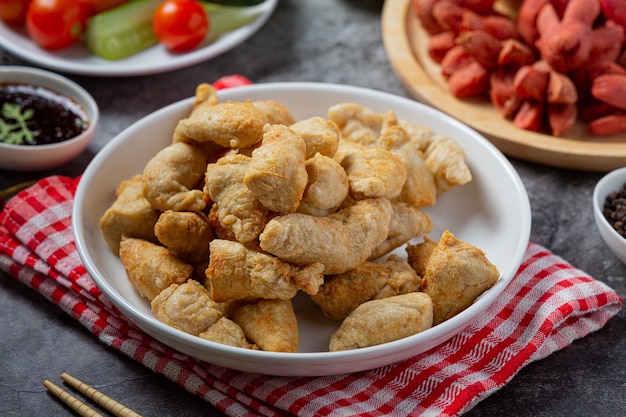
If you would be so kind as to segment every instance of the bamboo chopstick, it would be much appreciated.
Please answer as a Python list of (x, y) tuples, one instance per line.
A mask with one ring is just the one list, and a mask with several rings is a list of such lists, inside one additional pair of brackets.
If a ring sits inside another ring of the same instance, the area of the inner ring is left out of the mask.
[[(142, 416), (113, 399), (100, 392), (87, 384), (66, 373), (62, 373), (61, 378), (68, 384), (89, 398), (95, 401), (96, 403), (112, 413), (117, 417), (140, 417)], [(44, 385), (48, 390), (60, 399), (83, 417), (104, 417), (80, 401), (49, 380), (45, 380)]]
[(77, 390), (96, 402), (99, 405), (111, 412), (118, 417), (141, 417), (140, 415), (113, 399), (98, 391), (90, 386), (70, 375), (62, 372), (61, 377), (64, 381)]
[(98, 413), (76, 398), (71, 395), (55, 384), (48, 380), (44, 380), (43, 384), (49, 391), (61, 400), (73, 410), (77, 412), (80, 416), (85, 417), (104, 417)]

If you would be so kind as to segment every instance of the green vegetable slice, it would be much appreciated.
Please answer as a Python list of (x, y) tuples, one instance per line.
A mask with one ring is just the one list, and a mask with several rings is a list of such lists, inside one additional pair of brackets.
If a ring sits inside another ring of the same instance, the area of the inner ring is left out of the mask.
[(208, 35), (202, 44), (207, 44), (214, 41), (222, 35), (251, 23), (261, 16), (263, 12), (262, 8), (254, 7), (256, 8), (241, 6), (227, 6), (219, 4), (212, 0), (211, 2), (201, 1), (202, 6), (209, 17), (210, 23), (210, 27)]
[(85, 36), (86, 46), (95, 54), (109, 60), (119, 60), (135, 54), (157, 44), (158, 40), (153, 30), (153, 15), (162, 0), (134, 0), (94, 16), (88, 21)]

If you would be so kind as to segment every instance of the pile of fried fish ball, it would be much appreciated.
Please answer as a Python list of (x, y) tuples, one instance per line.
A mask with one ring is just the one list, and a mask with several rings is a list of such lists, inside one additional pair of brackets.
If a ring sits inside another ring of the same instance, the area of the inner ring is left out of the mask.
[[(120, 183), (113, 203), (99, 223), (107, 244), (119, 256), (132, 286), (150, 302), (154, 317), (168, 325), (207, 340), (238, 347), (279, 352), (298, 352), (300, 337), (292, 300), (300, 291), (309, 295), (327, 317), (341, 322), (329, 341), (330, 352), (373, 346), (416, 334), (461, 312), (498, 279), (498, 271), (481, 250), (445, 231), (438, 242), (425, 237), (432, 229), (432, 220), (421, 208), (434, 205), (438, 195), (472, 180), (462, 148), (451, 138), (439, 135), (423, 126), (398, 119), (392, 110), (382, 115), (353, 102), (332, 105), (325, 116), (296, 121), (287, 107), (275, 101), (220, 102), (210, 84), (199, 84), (191, 113), (176, 124), (172, 142), (146, 163), (143, 173)], [(389, 253), (406, 243), (407, 257)], [(408, 242), (422, 236), (423, 243)]]

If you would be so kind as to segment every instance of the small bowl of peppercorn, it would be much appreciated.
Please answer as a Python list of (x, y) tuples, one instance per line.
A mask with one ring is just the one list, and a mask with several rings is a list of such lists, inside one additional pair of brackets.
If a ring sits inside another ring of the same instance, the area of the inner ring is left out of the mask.
[(12, 171), (38, 171), (53, 168), (64, 164), (75, 158), (85, 150), (94, 134), (99, 116), (99, 109), (93, 97), (83, 88), (72, 80), (53, 72), (25, 66), (1, 66), (0, 71), (0, 169)]
[(624, 167), (610, 172), (601, 179), (597, 184), (594, 190), (593, 197), (593, 204), (594, 218), (599, 231), (603, 239), (609, 247), (622, 262), (626, 263), (626, 167)]

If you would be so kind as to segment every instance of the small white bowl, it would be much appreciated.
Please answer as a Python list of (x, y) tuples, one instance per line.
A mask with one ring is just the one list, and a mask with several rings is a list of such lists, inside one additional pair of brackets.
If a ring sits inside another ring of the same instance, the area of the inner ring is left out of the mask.
[(65, 164), (80, 154), (88, 145), (95, 132), (99, 117), (99, 109), (93, 97), (81, 86), (67, 78), (52, 72), (29, 67), (15, 66), (1, 66), (0, 71), (0, 84), (15, 83), (44, 87), (56, 93), (67, 97), (79, 104), (87, 115), (88, 123), (88, 128), (76, 137), (58, 143), (37, 145), (20, 145), (8, 144), (0, 142), (0, 169), (15, 171), (36, 171), (48, 169)]
[(626, 263), (626, 239), (617, 233), (608, 221), (603, 214), (603, 208), (606, 198), (611, 192), (620, 190), (626, 182), (626, 166), (610, 172), (601, 179), (595, 187), (593, 195), (593, 209), (595, 222), (602, 237), (608, 246), (623, 263)]

